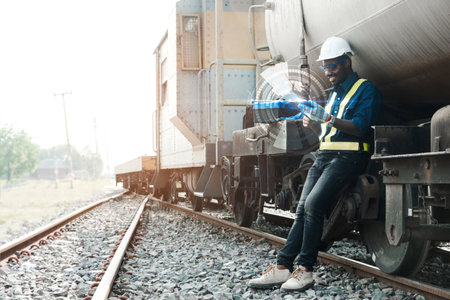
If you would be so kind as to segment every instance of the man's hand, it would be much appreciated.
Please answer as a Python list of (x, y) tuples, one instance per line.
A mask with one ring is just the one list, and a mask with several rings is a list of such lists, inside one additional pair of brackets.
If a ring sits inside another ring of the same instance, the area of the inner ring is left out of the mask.
[(298, 106), (299, 109), (310, 119), (314, 121), (322, 123), (327, 121), (327, 120), (330, 116), (323, 108), (315, 102), (311, 100), (307, 101), (301, 101)]
[(304, 127), (307, 128), (311, 129), (313, 132), (319, 136), (321, 132), (321, 129), (318, 123), (311, 122), (311, 118), (310, 120), (307, 116), (303, 116), (302, 120), (303, 124)]
[(311, 123), (310, 124), (310, 119), (306, 116), (305, 115), (302, 119), (303, 125), (305, 127), (309, 127)]

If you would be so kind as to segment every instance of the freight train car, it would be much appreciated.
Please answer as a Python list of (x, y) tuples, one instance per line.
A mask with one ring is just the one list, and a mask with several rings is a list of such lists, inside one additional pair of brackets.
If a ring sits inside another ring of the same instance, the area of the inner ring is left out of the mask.
[(122, 183), (123, 188), (127, 189), (134, 192), (142, 194), (146, 194), (150, 193), (150, 183), (155, 173), (156, 169), (156, 156), (141, 156), (136, 158), (116, 166), (115, 165), (115, 170), (116, 184)]
[(324, 249), (353, 230), (359, 231), (377, 266), (385, 272), (406, 275), (414, 274), (421, 266), (434, 242), (450, 240), (450, 106), (450, 91), (447, 87), (450, 70), (450, 1), (390, 0), (371, 1), (285, 0), (262, 1), (216, 0), (181, 0), (176, 3), (168, 30), (155, 51), (157, 70), (157, 109), (155, 115), (155, 145), (157, 173), (151, 185), (157, 193), (175, 201), (179, 191), (185, 191), (196, 210), (201, 210), (204, 201), (215, 198), (233, 208), (238, 224), (248, 227), (268, 204), (284, 210), (295, 210), (305, 177), (314, 160), (318, 142), (317, 136), (299, 122), (291, 119), (268, 124), (255, 115), (251, 100), (271, 100), (284, 96), (279, 82), (287, 81), (295, 90), (308, 89), (313, 100), (326, 100), (331, 86), (316, 61), (322, 44), (327, 37), (340, 36), (349, 41), (356, 54), (352, 59), (353, 66), (360, 76), (369, 79), (379, 87), (385, 99), (381, 124), (374, 129), (373, 154), (368, 171), (338, 196), (336, 206), (326, 217), (322, 239)]
[[(220, 179), (220, 158), (232, 155), (232, 132), (242, 128), (242, 121), (248, 101), (255, 89), (257, 81), (257, 62), (253, 56), (251, 42), (248, 37), (248, 17), (249, 1), (233, 1), (224, 3), (217, 11), (214, 1), (199, 1), (178, 1), (169, 19), (170, 25), (155, 51), (157, 71), (157, 108), (155, 116), (156, 142), (154, 146), (157, 157), (158, 172), (152, 184), (157, 194), (176, 201), (178, 193), (184, 189), (196, 210), (201, 210), (204, 199), (222, 199)], [(264, 23), (264, 10), (260, 9), (252, 14), (252, 24), (257, 28), (254, 37), (258, 44), (265, 44)]]

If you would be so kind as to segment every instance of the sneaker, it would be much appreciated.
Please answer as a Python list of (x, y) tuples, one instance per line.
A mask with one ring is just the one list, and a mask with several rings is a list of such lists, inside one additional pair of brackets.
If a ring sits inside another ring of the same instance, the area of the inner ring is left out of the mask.
[(305, 268), (301, 266), (295, 270), (292, 274), (291, 278), (284, 283), (281, 287), (281, 291), (289, 292), (292, 291), (304, 291), (310, 287), (314, 285), (313, 272), (307, 272)]
[(274, 265), (270, 265), (266, 271), (258, 278), (252, 279), (249, 281), (248, 286), (252, 288), (269, 288), (280, 285), (290, 278), (291, 274), (288, 269), (279, 269)]

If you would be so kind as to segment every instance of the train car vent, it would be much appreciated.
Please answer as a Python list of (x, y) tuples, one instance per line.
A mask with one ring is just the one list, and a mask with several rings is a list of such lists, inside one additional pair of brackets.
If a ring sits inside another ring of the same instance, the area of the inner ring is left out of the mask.
[(197, 15), (181, 15), (181, 22), (180, 20), (181, 28), (182, 68), (182, 70), (197, 70), (201, 69), (201, 50), (200, 17)]

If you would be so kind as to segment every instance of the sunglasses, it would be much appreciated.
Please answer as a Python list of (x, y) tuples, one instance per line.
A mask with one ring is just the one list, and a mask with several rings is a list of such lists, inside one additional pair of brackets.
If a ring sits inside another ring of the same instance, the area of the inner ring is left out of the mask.
[(327, 65), (322, 65), (320, 66), (324, 72), (329, 71), (335, 71), (337, 69), (338, 65), (345, 61), (348, 58), (345, 58), (333, 64)]

